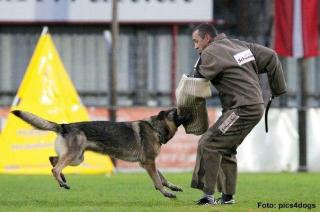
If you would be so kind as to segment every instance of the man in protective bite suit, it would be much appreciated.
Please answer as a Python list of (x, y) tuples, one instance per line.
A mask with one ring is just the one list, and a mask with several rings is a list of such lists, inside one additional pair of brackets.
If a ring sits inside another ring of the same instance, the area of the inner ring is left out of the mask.
[[(258, 75), (263, 73), (267, 73), (270, 87), (272, 94), (272, 98), (286, 93), (286, 84), (281, 64), (277, 55), (272, 49), (256, 44), (229, 38), (224, 34), (218, 34), (215, 28), (211, 24), (203, 23), (194, 28), (192, 34), (195, 49), (197, 49), (200, 55), (200, 62), (191, 77), (204, 78), (210, 81), (217, 90), (222, 107), (222, 114), (217, 121), (202, 134), (198, 145), (196, 162), (191, 183), (191, 187), (199, 189), (203, 191), (204, 196), (198, 200), (197, 204), (201, 205), (208, 204), (235, 204), (234, 195), (236, 191), (237, 175), (237, 168), (236, 151), (238, 147), (244, 139), (262, 118), (264, 110), (264, 103)], [(217, 199), (213, 197), (216, 188), (223, 195)]]

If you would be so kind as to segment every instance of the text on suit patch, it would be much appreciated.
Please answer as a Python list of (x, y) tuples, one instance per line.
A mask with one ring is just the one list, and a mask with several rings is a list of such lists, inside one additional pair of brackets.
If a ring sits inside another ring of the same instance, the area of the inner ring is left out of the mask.
[(227, 131), (236, 121), (239, 117), (236, 113), (235, 115), (235, 112), (232, 112), (228, 117), (227, 119), (223, 121), (223, 122), (218, 128), (223, 134), (227, 132)]
[(246, 50), (236, 54), (233, 56), (239, 65), (242, 65), (253, 60), (255, 60), (255, 59), (251, 51), (249, 50), (251, 49), (248, 49)]

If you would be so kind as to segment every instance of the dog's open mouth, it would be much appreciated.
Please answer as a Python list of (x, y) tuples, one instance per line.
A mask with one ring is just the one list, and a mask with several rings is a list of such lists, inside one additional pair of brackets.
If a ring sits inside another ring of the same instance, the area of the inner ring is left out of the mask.
[(185, 114), (181, 115), (177, 115), (176, 124), (178, 126), (182, 125), (183, 124), (187, 124), (187, 123), (192, 121), (192, 114)]

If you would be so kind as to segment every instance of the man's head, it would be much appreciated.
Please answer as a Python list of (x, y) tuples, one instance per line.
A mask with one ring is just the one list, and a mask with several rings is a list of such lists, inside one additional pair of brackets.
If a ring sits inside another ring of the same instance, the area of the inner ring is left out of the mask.
[(192, 37), (194, 44), (194, 48), (198, 50), (199, 53), (201, 53), (209, 44), (217, 34), (216, 28), (207, 23), (203, 23), (199, 25), (198, 25), (193, 29), (192, 33)]

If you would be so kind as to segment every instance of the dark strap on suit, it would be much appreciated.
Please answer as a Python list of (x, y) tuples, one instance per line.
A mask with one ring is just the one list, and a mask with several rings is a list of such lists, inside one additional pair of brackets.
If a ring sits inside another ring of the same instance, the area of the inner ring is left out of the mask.
[(271, 105), (272, 101), (274, 97), (275, 96), (271, 96), (268, 102), (265, 113), (265, 129), (268, 134), (268, 112)]

